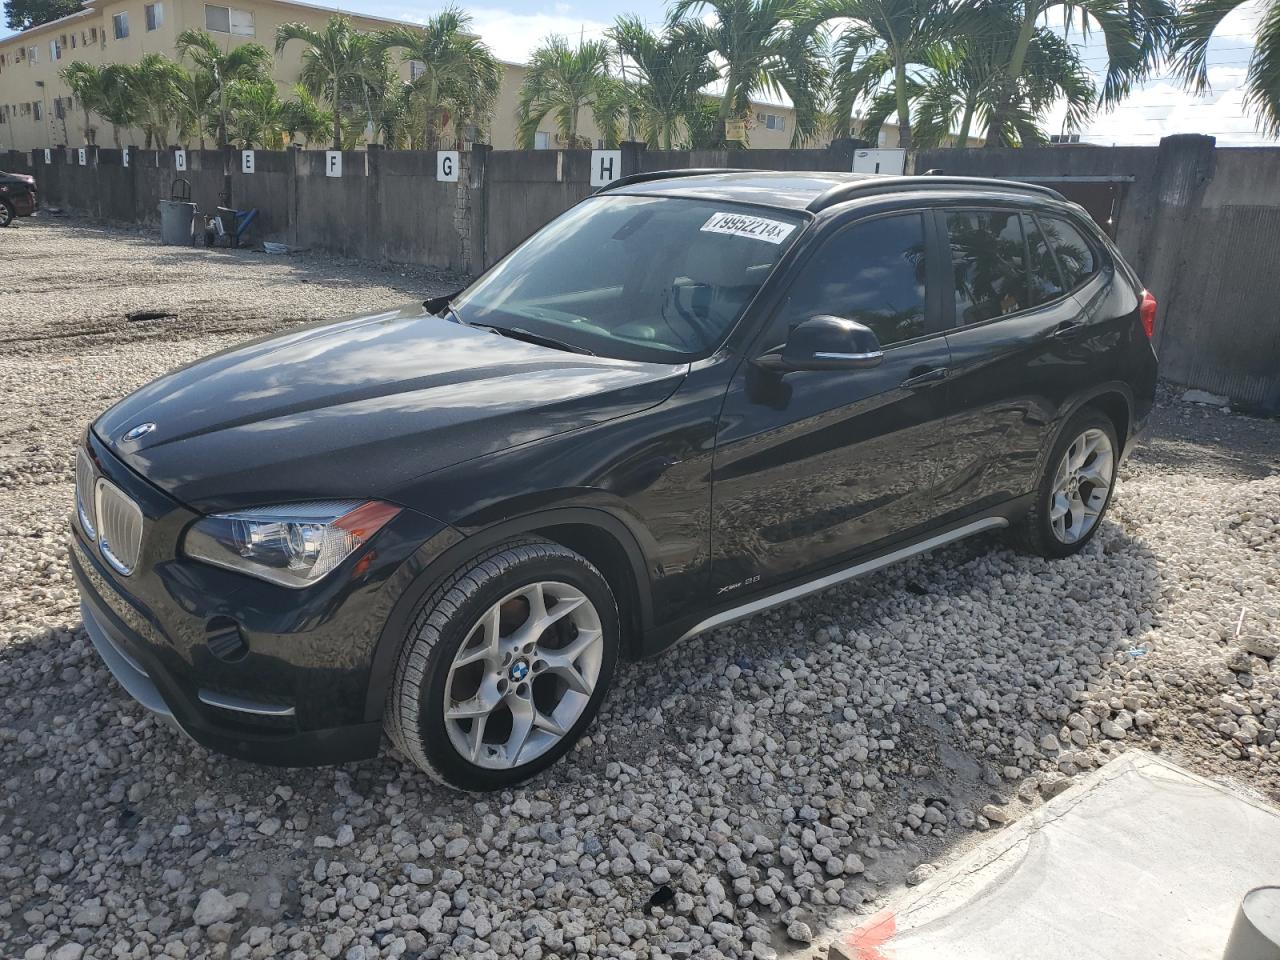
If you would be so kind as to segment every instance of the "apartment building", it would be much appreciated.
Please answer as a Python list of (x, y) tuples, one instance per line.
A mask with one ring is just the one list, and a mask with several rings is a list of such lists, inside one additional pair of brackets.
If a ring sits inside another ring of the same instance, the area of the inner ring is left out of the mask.
[[(60, 73), (72, 61), (81, 60), (94, 64), (135, 63), (148, 53), (160, 53), (177, 60), (176, 37), (187, 29), (205, 29), (228, 48), (254, 39), (272, 50), (277, 27), (285, 22), (302, 22), (319, 29), (336, 11), (348, 15), (359, 30), (378, 31), (400, 22), (289, 0), (85, 0), (83, 10), (0, 41), (0, 149), (28, 150), (62, 144), (76, 146), (86, 142), (85, 121)], [(490, 123), (489, 142), (502, 150), (516, 147), (516, 110), (519, 89), (528, 67), (506, 62), (500, 94)], [(753, 148), (788, 148), (794, 131), (794, 109), (764, 102), (752, 105), (748, 145)], [(304, 45), (294, 40), (274, 60), (274, 77), (284, 97), (289, 96), (300, 72)], [(551, 149), (563, 146), (554, 118), (548, 115), (539, 126), (534, 147)], [(583, 112), (579, 134), (594, 145), (604, 145), (588, 110)], [(111, 146), (111, 128), (94, 116), (97, 144)], [(880, 146), (897, 146), (897, 128), (887, 124), (880, 136)], [(123, 143), (142, 144), (138, 130), (122, 133)], [(411, 64), (400, 63), (401, 78), (410, 80)]]
[[(59, 144), (79, 145), (85, 142), (83, 112), (76, 107), (60, 73), (69, 64), (79, 59), (92, 64), (135, 63), (148, 53), (160, 53), (177, 60), (176, 37), (187, 29), (204, 29), (229, 48), (254, 39), (273, 50), (277, 26), (287, 22), (302, 22), (319, 29), (336, 10), (303, 3), (272, 0), (230, 0), (231, 4), (198, 0), (86, 0), (83, 10), (0, 41), (0, 149), (25, 150)], [(274, 76), (284, 96), (293, 88), (300, 70), (304, 45), (294, 40), (274, 60)], [(388, 28), (394, 21), (348, 13), (358, 30), (376, 31)], [(96, 118), (98, 144), (111, 145), (111, 129)], [(130, 142), (141, 144), (141, 134), (131, 130)], [(409, 64), (401, 64), (402, 77), (409, 79)]]

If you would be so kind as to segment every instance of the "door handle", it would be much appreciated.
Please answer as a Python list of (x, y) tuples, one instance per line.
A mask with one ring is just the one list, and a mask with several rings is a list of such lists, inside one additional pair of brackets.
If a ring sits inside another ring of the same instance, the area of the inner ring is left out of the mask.
[(1075, 321), (1066, 321), (1058, 325), (1051, 334), (1051, 338), (1058, 340), (1071, 340), (1078, 336), (1083, 331), (1085, 324), (1081, 321), (1077, 320)]
[(918, 372), (921, 368), (912, 369), (913, 375), (901, 382), (901, 387), (910, 388), (940, 382), (946, 379), (948, 375), (948, 367), (934, 367)]

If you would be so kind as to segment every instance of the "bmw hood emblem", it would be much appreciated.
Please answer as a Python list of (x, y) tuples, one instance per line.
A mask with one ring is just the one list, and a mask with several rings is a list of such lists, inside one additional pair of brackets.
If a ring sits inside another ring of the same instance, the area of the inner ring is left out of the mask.
[(131, 442), (137, 440), (156, 429), (156, 424), (153, 422), (145, 422), (135, 426), (122, 435), (122, 442)]

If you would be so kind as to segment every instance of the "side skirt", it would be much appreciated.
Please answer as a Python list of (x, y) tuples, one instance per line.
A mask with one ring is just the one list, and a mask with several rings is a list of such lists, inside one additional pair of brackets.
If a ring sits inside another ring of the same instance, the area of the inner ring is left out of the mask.
[(741, 620), (763, 611), (801, 598), (881, 569), (903, 560), (986, 531), (1009, 526), (1009, 520), (1003, 516), (988, 516), (910, 544), (783, 590), (765, 595), (712, 615), (700, 621), (680, 635), (674, 642), (678, 643), (704, 632)]

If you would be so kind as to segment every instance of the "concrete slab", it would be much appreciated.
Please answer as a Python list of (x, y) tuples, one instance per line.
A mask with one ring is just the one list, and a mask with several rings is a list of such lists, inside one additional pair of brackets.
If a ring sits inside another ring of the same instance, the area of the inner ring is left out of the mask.
[(1022, 820), (1002, 830), (919, 886), (906, 891), (831, 947), (830, 957), (851, 960), (1139, 960), (1163, 958), (1220, 960), (1242, 897), (1250, 888), (1280, 882), (1280, 811), (1153, 756), (1135, 751), (1124, 754)]

